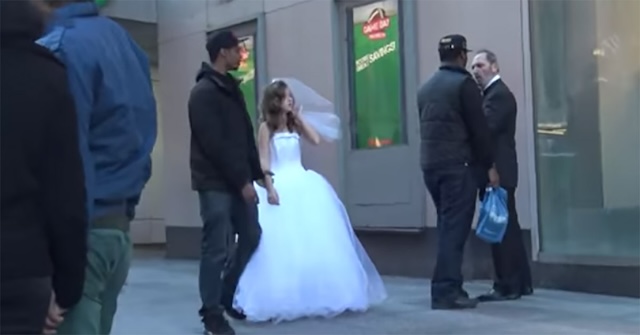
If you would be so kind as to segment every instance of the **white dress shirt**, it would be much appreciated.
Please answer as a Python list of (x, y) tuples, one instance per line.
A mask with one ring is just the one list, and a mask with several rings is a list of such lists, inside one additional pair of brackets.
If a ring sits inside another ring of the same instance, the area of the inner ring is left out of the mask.
[(499, 74), (497, 74), (485, 85), (484, 90), (488, 89), (492, 84), (501, 78)]

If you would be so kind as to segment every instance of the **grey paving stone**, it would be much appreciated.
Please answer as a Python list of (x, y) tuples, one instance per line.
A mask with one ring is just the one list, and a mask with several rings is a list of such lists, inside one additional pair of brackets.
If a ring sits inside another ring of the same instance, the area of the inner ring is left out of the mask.
[[(331, 319), (311, 319), (279, 324), (249, 324), (242, 322), (234, 322), (237, 333), (262, 335), (277, 334), (351, 335), (416, 334), (422, 335), (431, 334), (516, 334), (537, 335), (552, 334), (591, 335), (640, 334), (640, 300), (548, 290), (537, 290), (534, 295), (517, 301), (481, 304), (477, 309), (464, 311), (432, 311), (430, 307), (429, 280), (392, 277), (385, 278), (390, 298), (383, 304), (365, 313), (350, 313)], [(167, 260), (151, 257), (143, 257), (135, 260), (126, 286), (121, 296), (113, 334), (117, 335), (176, 334), (203, 334), (197, 311), (200, 306), (197, 283), (198, 262)], [(489, 282), (473, 282), (466, 285), (466, 289), (473, 295), (482, 293), (490, 287)]]

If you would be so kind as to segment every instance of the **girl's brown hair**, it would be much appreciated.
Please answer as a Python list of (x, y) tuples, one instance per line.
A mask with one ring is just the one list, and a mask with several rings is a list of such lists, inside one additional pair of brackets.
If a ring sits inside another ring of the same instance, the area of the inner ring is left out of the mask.
[[(287, 93), (288, 87), (284, 81), (278, 80), (269, 84), (264, 90), (260, 108), (262, 121), (265, 122), (269, 130), (273, 133), (277, 131), (280, 126), (282, 115), (285, 111), (282, 110), (282, 105)], [(287, 111), (286, 118), (286, 128), (292, 133), (295, 129), (295, 121), (293, 115)]]

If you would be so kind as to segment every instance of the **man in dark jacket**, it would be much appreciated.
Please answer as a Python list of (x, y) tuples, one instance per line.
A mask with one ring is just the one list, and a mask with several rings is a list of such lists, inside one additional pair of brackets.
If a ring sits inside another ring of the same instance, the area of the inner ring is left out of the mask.
[[(500, 77), (497, 56), (489, 50), (479, 50), (473, 60), (472, 65), (473, 74), (484, 93), (483, 106), (485, 116), (492, 134), (496, 157), (496, 165), (500, 178), (500, 185), (506, 190), (508, 195), (507, 204), (509, 219), (505, 235), (501, 243), (491, 245), (495, 274), (495, 280), (493, 288), (490, 292), (479, 297), (479, 301), (495, 301), (516, 299), (532, 293), (531, 277), (527, 253), (524, 246), (522, 234), (518, 219), (515, 202), (515, 192), (518, 181), (518, 166), (515, 140), (517, 112), (517, 105), (515, 97)], [(484, 188), (480, 188), (481, 199), (484, 195)]]
[(420, 115), (421, 137), (421, 162), (425, 183), (437, 209), (438, 247), (438, 254), (431, 285), (432, 309), (455, 309), (474, 308), (478, 301), (470, 299), (463, 287), (462, 267), (464, 247), (470, 231), (475, 210), (477, 191), (477, 184), (474, 171), (478, 166), (487, 172), (491, 184), (498, 184), (498, 177), (494, 164), (490, 135), (486, 121), (482, 113), (482, 104), (480, 92), (470, 73), (465, 68), (468, 61), (466, 39), (460, 35), (449, 35), (440, 39), (438, 48), (441, 64), (440, 68), (418, 91), (418, 106)]
[[(265, 178), (260, 166), (253, 128), (238, 81), (228, 72), (237, 69), (241, 60), (239, 40), (230, 32), (222, 31), (209, 37), (206, 46), (212, 64), (203, 63), (196, 79), (197, 83), (191, 92), (188, 106), (191, 131), (191, 146), (190, 159), (192, 186), (199, 194), (200, 211), (203, 222), (203, 233), (199, 281), (201, 299), (203, 305), (200, 312), (206, 331), (212, 334), (235, 334), (223, 315), (224, 309), (230, 317), (242, 319), (244, 315), (232, 309), (233, 297), (241, 274), (258, 245), (261, 233), (257, 217), (257, 195), (252, 182)], [(238, 234), (237, 250), (231, 259), (229, 268), (225, 272), (225, 264), (229, 257), (229, 235), (233, 232)]]
[[(1, 48), (0, 113), (1, 210), (0, 247), (1, 262), (0, 334), (42, 334), (48, 309), (55, 324), (60, 321), (60, 313), (76, 304), (81, 297), (85, 272), (87, 220), (85, 201), (84, 178), (78, 140), (76, 117), (73, 101), (67, 86), (67, 79), (64, 67), (49, 51), (34, 42), (42, 33), (44, 17), (29, 1), (0, 1)], [(55, 298), (52, 302), (52, 290)]]

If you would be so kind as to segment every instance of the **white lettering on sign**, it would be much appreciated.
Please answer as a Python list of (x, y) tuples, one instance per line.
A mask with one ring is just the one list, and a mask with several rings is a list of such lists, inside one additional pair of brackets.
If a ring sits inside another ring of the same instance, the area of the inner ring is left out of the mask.
[(365, 69), (378, 60), (390, 53), (396, 51), (396, 41), (393, 41), (388, 44), (371, 53), (368, 54), (356, 60), (356, 72), (359, 72)]

